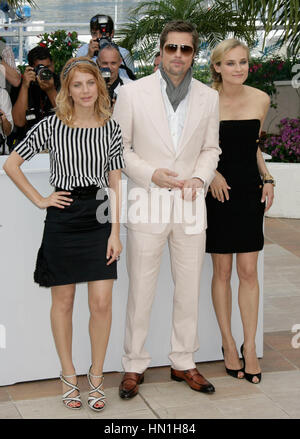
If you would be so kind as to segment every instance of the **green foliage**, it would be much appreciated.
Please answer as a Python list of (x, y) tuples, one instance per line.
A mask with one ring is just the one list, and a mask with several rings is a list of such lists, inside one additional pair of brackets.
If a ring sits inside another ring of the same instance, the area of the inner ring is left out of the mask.
[(23, 65), (19, 65), (17, 66), (22, 75), (23, 75), (27, 66), (27, 64), (21, 64)]
[(194, 65), (193, 70), (193, 77), (198, 80), (204, 83), (205, 84), (210, 85), (212, 81), (211, 79), (209, 65)]
[(143, 65), (138, 68), (136, 72), (136, 76), (138, 80), (139, 79), (145, 76), (147, 76), (153, 73), (153, 66), (152, 64), (150, 65)]
[[(23, 6), (24, 2), (23, 0), (7, 0), (8, 5), (14, 9), (16, 9), (22, 6)], [(27, 2), (30, 6), (35, 7), (36, 7), (35, 1), (33, 0), (27, 0)]]
[(49, 34), (47, 33), (40, 35), (41, 39), (38, 44), (43, 47), (47, 47), (48, 48), (53, 59), (56, 73), (59, 74), (67, 61), (74, 56), (77, 49), (82, 43), (77, 39), (78, 34), (75, 31), (67, 33), (65, 30), (57, 30)]
[(248, 18), (250, 23), (254, 24), (256, 19), (262, 22), (264, 34), (264, 43), (269, 33), (276, 27), (279, 28), (281, 45), (287, 42), (288, 48), (289, 56), (297, 55), (300, 50), (300, 25), (299, 21), (300, 15), (300, 0), (262, 0), (258, 1), (254, 0), (233, 0), (229, 2), (240, 14), (245, 14)]
[(230, 34), (236, 37), (245, 39), (250, 47), (255, 38), (255, 28), (251, 24), (249, 25), (247, 16), (239, 15), (236, 10), (233, 10), (228, 2), (215, 1), (211, 7), (207, 8), (207, 2), (203, 0), (154, 0), (140, 2), (137, 7), (130, 11), (128, 23), (121, 27), (117, 34), (123, 38), (120, 44), (130, 50), (134, 49), (139, 51), (141, 59), (145, 61), (149, 60), (157, 49), (159, 42), (159, 36), (164, 26), (171, 20), (180, 19), (189, 21), (195, 25), (200, 37), (200, 41), (207, 41), (211, 48)]
[(260, 89), (266, 92), (271, 98), (271, 105), (273, 108), (277, 108), (276, 101), (276, 95), (277, 93), (274, 81), (285, 80), (291, 80), (294, 74), (292, 70), (293, 65), (300, 63), (300, 60), (295, 57), (291, 59), (285, 59), (278, 56), (275, 56), (269, 59), (261, 58), (253, 58), (250, 63), (249, 68), (249, 73), (246, 84)]

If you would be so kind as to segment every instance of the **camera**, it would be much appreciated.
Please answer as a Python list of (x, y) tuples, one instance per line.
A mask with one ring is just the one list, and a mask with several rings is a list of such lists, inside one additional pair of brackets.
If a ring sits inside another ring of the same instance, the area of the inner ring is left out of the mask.
[(100, 70), (102, 76), (105, 81), (106, 84), (108, 84), (111, 77), (111, 72), (109, 68), (107, 67), (101, 67)]
[(42, 64), (38, 64), (34, 69), (34, 70), (36, 74), (40, 79), (40, 80), (44, 80), (49, 81), (53, 76), (53, 72), (47, 67)]
[(114, 29), (113, 23), (112, 19), (108, 16), (104, 15), (96, 15), (91, 19), (90, 26), (91, 24), (91, 29), (98, 30), (99, 30), (101, 34), (101, 38), (105, 38), (108, 33), (109, 36), (109, 40), (111, 40), (110, 34), (111, 35)]
[[(101, 37), (96, 39), (99, 45), (99, 49), (101, 49), (103, 45), (108, 45), (111, 41), (111, 35), (113, 31), (113, 23), (109, 17), (105, 15), (100, 15), (92, 18), (91, 23), (91, 29), (98, 30), (100, 31)], [(98, 56), (98, 51), (94, 52), (94, 56)]]
[(116, 99), (117, 97), (117, 96), (113, 89), (107, 84), (109, 83), (111, 76), (111, 72), (109, 68), (107, 67), (101, 67), (100, 70), (102, 76), (105, 81), (110, 100), (112, 106)]

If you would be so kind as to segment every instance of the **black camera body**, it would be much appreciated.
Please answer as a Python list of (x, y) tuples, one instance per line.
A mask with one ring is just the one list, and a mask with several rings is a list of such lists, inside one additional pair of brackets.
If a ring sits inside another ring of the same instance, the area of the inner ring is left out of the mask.
[[(105, 34), (95, 40), (97, 41), (99, 46), (99, 50), (101, 50), (102, 47), (107, 45), (107, 44), (111, 43), (111, 37), (107, 37), (106, 34)], [(99, 51), (95, 51), (94, 54), (94, 56), (98, 56)]]
[(53, 76), (53, 72), (47, 67), (42, 64), (38, 64), (34, 69), (34, 70), (36, 74), (40, 79), (40, 80), (44, 80), (49, 81)]
[(110, 80), (111, 76), (111, 72), (109, 68), (107, 67), (101, 67), (100, 70), (102, 76), (105, 81), (106, 84), (108, 84)]
[(109, 35), (111, 35), (114, 29), (113, 28), (113, 23), (111, 19), (108, 16), (104, 15), (99, 15), (98, 17), (94, 17), (96, 18), (96, 22), (93, 23), (93, 29), (96, 29), (100, 31), (101, 35), (101, 37), (106, 37), (107, 33)]
[(110, 98), (111, 106), (116, 100), (117, 96), (113, 89), (109, 86), (109, 82), (111, 77), (111, 72), (109, 68), (107, 67), (101, 67), (100, 70), (100, 72), (106, 84), (107, 90)]

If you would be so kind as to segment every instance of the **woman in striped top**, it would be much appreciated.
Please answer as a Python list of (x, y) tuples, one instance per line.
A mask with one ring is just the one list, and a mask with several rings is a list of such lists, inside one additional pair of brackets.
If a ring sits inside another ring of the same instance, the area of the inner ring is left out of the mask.
[[(43, 239), (39, 250), (34, 278), (41, 286), (51, 287), (52, 298), (51, 319), (52, 329), (62, 368), (60, 377), (63, 382), (63, 401), (67, 408), (77, 409), (81, 408), (80, 394), (72, 358), (72, 315), (76, 283), (88, 281), (88, 297), (91, 316), (89, 324), (92, 356), (92, 364), (87, 376), (91, 389), (89, 393), (88, 402), (90, 408), (97, 411), (102, 410), (105, 405), (102, 370), (111, 327), (111, 307), (113, 282), (117, 277), (116, 263), (122, 250), (119, 234), (120, 178), (124, 164), (121, 132), (118, 124), (110, 118), (110, 103), (105, 84), (96, 65), (86, 57), (68, 60), (61, 74), (61, 90), (57, 97), (56, 114), (42, 120), (29, 131), (26, 137), (10, 155), (4, 166), (6, 172), (22, 192), (38, 207), (47, 209)], [(44, 197), (30, 184), (20, 168), (24, 160), (29, 160), (36, 154), (48, 148), (50, 159), (50, 184), (56, 188), (51, 195)], [(113, 203), (107, 198), (108, 187), (111, 191)]]

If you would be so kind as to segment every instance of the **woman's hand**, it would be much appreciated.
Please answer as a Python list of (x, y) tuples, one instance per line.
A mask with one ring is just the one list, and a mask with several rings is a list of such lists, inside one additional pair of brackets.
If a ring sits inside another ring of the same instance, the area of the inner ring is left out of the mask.
[(224, 177), (218, 172), (216, 172), (216, 175), (210, 185), (211, 192), (213, 197), (216, 198), (223, 203), (224, 201), (224, 195), (226, 199), (228, 202), (229, 198), (229, 194), (228, 189), (232, 189), (231, 188), (227, 183)]
[(263, 186), (262, 197), (261, 202), (265, 202), (266, 198), (267, 199), (267, 203), (264, 211), (267, 212), (272, 205), (273, 204), (274, 194), (274, 188), (272, 184), (270, 183), (265, 183)]
[(71, 194), (70, 192), (62, 191), (56, 191), (58, 192), (53, 192), (50, 196), (46, 197), (42, 197), (40, 201), (37, 202), (37, 206), (42, 209), (43, 209), (47, 208), (51, 206), (56, 207), (62, 209), (64, 209), (65, 206), (69, 206), (73, 200), (74, 199), (72, 199), (66, 196)]
[(118, 234), (111, 234), (108, 240), (106, 256), (108, 260), (107, 265), (109, 265), (119, 258), (119, 256), (121, 253), (123, 247)]

